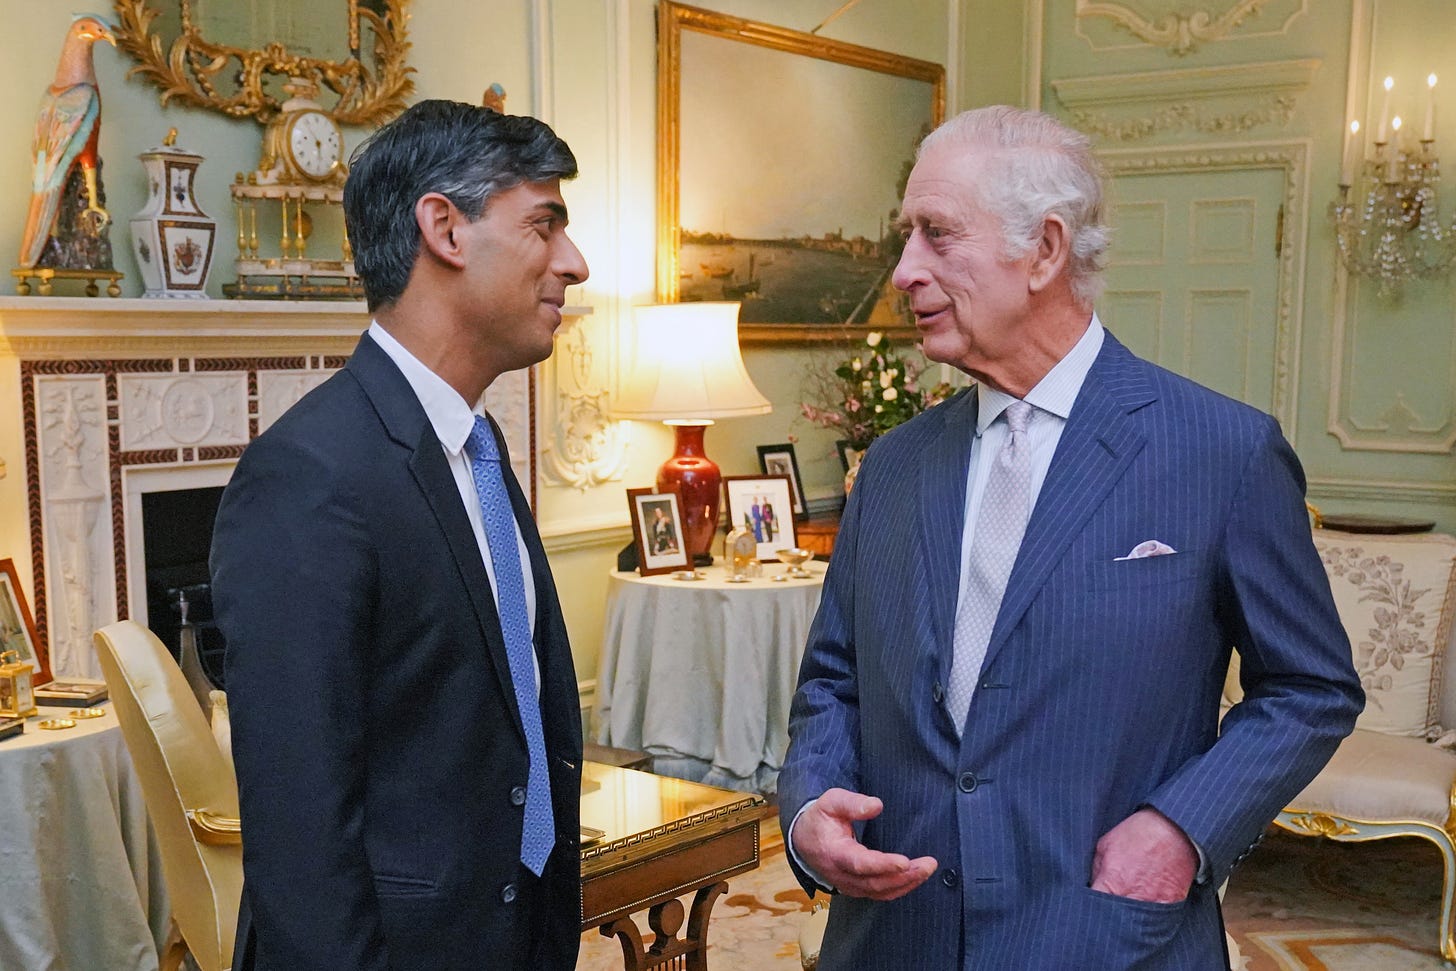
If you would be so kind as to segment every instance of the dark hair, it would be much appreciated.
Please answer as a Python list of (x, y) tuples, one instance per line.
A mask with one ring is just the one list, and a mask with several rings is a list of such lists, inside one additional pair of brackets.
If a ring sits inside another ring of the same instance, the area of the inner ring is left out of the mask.
[(568, 146), (545, 124), (531, 117), (504, 115), (486, 108), (445, 100), (426, 100), (411, 107), (393, 121), (376, 131), (352, 154), (350, 172), (343, 192), (343, 208), (357, 275), (361, 280), (370, 312), (394, 302), (404, 292), (420, 249), (420, 232), (415, 216), (415, 203), (430, 191), (444, 195), (471, 221), (481, 217), (491, 196), (524, 183), (575, 177), (578, 165)]

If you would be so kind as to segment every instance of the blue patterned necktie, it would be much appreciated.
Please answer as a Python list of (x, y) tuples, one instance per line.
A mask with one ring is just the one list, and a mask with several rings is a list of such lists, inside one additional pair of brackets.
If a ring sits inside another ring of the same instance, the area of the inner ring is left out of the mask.
[(466, 445), (482, 513), (482, 520), (495, 576), (497, 605), (516, 699), (527, 742), (529, 765), (520, 861), (539, 877), (554, 845), (554, 826), (545, 743), (533, 659), (533, 647), (514, 517), (502, 473), (500, 454), (489, 422), (478, 415)]

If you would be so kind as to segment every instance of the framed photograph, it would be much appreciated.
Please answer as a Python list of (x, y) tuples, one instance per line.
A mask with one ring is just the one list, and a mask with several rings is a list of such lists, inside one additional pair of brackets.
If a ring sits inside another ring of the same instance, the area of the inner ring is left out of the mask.
[(792, 512), (797, 519), (807, 518), (807, 504), (801, 484), (802, 480), (797, 461), (795, 446), (791, 443), (756, 446), (761, 470), (765, 475), (776, 476), (786, 476), (790, 479), (793, 502)]
[(859, 462), (863, 455), (865, 450), (852, 448), (847, 440), (840, 440), (835, 443), (843, 468), (846, 473)]
[(744, 527), (755, 536), (759, 561), (777, 561), (776, 550), (797, 546), (792, 514), (785, 515), (784, 510), (792, 510), (792, 485), (789, 476), (724, 476), (723, 481), (729, 521), (734, 527)]
[(48, 652), (37, 636), (32, 616), (26, 603), (13, 559), (0, 559), (0, 652), (16, 650), (21, 660), (36, 665), (32, 683), (39, 687), (52, 681)]
[(741, 300), (740, 331), (743, 342), (841, 340), (846, 329), (913, 333), (907, 306), (889, 280), (902, 246), (894, 222), (917, 144), (943, 119), (946, 75), (942, 65), (664, 0), (658, 4), (658, 296), (663, 302)]
[(644, 576), (690, 568), (690, 558), (682, 538), (680, 496), (675, 492), (660, 492), (654, 488), (627, 489), (633, 535), (639, 563), (638, 572)]

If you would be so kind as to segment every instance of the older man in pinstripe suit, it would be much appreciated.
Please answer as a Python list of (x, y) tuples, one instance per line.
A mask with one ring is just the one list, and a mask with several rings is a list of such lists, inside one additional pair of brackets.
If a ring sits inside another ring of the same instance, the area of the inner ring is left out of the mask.
[[(1304, 515), (1302, 469), (1273, 419), (1136, 358), (1104, 329), (1092, 311), (1107, 246), (1100, 176), (1087, 139), (1044, 115), (999, 106), (959, 115), (925, 140), (905, 192), (905, 248), (893, 282), (908, 294), (928, 356), (966, 371), (978, 384), (877, 441), (867, 455), (847, 507), (793, 703), (790, 749), (779, 781), (781, 812), (795, 866), (804, 882), (837, 890), (820, 967), (1084, 971), (1211, 971), (1228, 967), (1216, 890), (1284, 803), (1314, 776), (1352, 725), (1364, 699)], [(1245, 698), (1219, 725), (1219, 689), (1233, 646), (1241, 652)]]

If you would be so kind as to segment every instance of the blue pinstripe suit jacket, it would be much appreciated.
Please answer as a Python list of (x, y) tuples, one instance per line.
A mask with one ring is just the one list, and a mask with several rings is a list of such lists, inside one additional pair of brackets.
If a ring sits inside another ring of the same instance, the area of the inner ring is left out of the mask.
[[(805, 802), (833, 786), (879, 796), (885, 812), (862, 827), (869, 847), (939, 860), (941, 870), (913, 893), (888, 904), (841, 896), (832, 907), (820, 967), (1084, 971), (1202, 971), (1227, 967), (1215, 890), (1281, 807), (1312, 778), (1351, 728), (1363, 701), (1346, 639), (1306, 522), (1303, 470), (1272, 418), (1136, 358), (1109, 334), (1068, 419), (1015, 563), (961, 739), (941, 700), (950, 672), (968, 457), (974, 435), (976, 396), (966, 392), (880, 438), (867, 454), (844, 516), (792, 706), (790, 747), (778, 784), (785, 827)], [(1212, 877), (1178, 904), (1139, 903), (1088, 889), (1095, 844), (1101, 835), (1144, 804), (1156, 807), (1192, 837), (1206, 854)], [(1219, 692), (1232, 645), (1241, 651), (1245, 699), (1218, 725)], [(1149, 538), (1171, 545), (1177, 554), (1117, 561)]]

